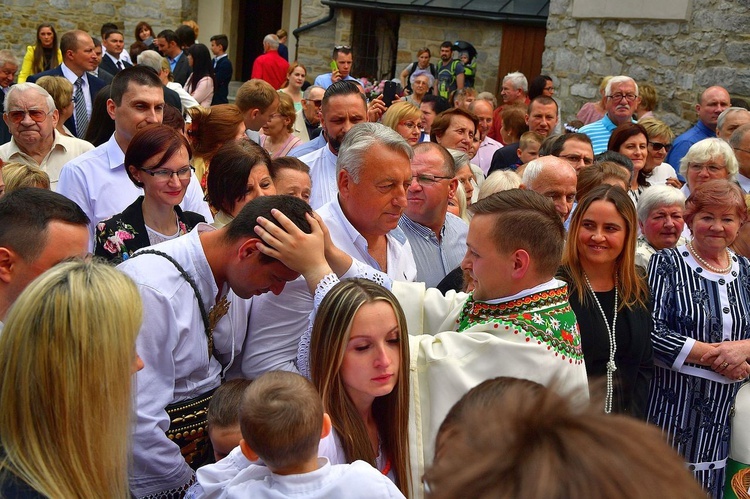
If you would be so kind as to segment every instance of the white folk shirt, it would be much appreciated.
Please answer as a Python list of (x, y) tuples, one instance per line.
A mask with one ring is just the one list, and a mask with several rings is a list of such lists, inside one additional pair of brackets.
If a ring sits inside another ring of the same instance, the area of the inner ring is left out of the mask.
[[(198, 396), (220, 385), (221, 363), (227, 365), (236, 359), (245, 338), (250, 301), (239, 298), (232, 291), (228, 293), (229, 311), (217, 324), (213, 334), (215, 355), (219, 360), (209, 355), (204, 325), (193, 289), (172, 263), (160, 256), (147, 254), (130, 258), (118, 266), (119, 270), (131, 277), (136, 284), (143, 300), (144, 318), (135, 348), (146, 366), (136, 374), (136, 404), (137, 420), (133, 438), (133, 456), (130, 475), (130, 490), (138, 497), (183, 486), (191, 480), (193, 472), (182, 457), (179, 447), (165, 435), (171, 421), (165, 409), (168, 405)], [(207, 311), (214, 305), (219, 292), (199, 238), (199, 233), (215, 230), (207, 224), (200, 224), (185, 236), (153, 246), (149, 249), (162, 251), (176, 260), (195, 281)]]
[(309, 204), (315, 210), (336, 199), (338, 194), (337, 175), (336, 162), (337, 164), (337, 155), (331, 152), (329, 145), (325, 144), (324, 146), (308, 154), (298, 157), (301, 161), (309, 166), (312, 185), (311, 194)]
[[(90, 219), (90, 248), (93, 252), (95, 226), (101, 221), (121, 212), (143, 194), (143, 189), (135, 186), (128, 176), (124, 164), (124, 153), (117, 143), (114, 134), (109, 141), (65, 164), (59, 175), (58, 192), (77, 203)], [(180, 207), (184, 210), (202, 214), (208, 223), (213, 221), (209, 207), (203, 199), (203, 193), (197, 178), (193, 174)]]

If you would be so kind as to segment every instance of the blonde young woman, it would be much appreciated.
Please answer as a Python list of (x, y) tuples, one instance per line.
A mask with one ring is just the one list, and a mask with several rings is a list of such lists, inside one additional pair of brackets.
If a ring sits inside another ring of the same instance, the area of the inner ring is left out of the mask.
[(293, 101), (291, 97), (285, 93), (279, 92), (279, 105), (277, 111), (269, 117), (268, 121), (262, 128), (262, 132), (260, 135), (260, 145), (274, 158), (286, 156), (295, 148), (302, 144), (301, 139), (292, 133), (294, 129), (294, 125), (296, 118), (296, 114)]
[(103, 263), (77, 261), (60, 264), (33, 281), (19, 297), (8, 315), (0, 340), (0, 496), (32, 498), (129, 498), (128, 477), (128, 458), (132, 408), (132, 374), (144, 366), (136, 354), (135, 343), (142, 317), (141, 298), (133, 282), (123, 274)]
[(189, 108), (188, 113), (192, 121), (187, 130), (188, 139), (193, 149), (193, 155), (192, 164), (195, 169), (195, 174), (200, 180), (202, 188), (206, 191), (206, 182), (211, 160), (225, 142), (245, 138), (245, 127), (242, 113), (234, 104), (221, 104), (207, 108), (199, 107)]
[[(330, 415), (333, 427), (331, 440), (321, 442), (321, 454), (329, 458), (332, 463), (351, 463), (357, 460), (367, 461), (391, 479), (408, 498), (410, 478), (408, 434), (409, 402), (409, 343), (404, 314), (394, 295), (384, 287), (365, 279), (348, 279), (333, 286), (320, 303), (312, 329), (309, 347), (309, 376), (321, 395), (325, 411)], [(301, 372), (306, 373), (308, 365), (300, 365)]]

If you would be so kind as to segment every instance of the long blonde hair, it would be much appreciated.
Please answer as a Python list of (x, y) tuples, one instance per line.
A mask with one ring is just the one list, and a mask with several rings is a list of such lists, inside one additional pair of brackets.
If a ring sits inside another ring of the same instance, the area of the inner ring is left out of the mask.
[(142, 317), (141, 298), (135, 285), (128, 277), (103, 263), (76, 261), (60, 264), (39, 277), (24, 290), (10, 310), (0, 341), (0, 446), (4, 455), (0, 465), (0, 481), (17, 479), (45, 496), (57, 498), (89, 497), (128, 498), (128, 455), (132, 408), (131, 375), (135, 359), (135, 343)]
[(311, 338), (310, 372), (312, 381), (320, 393), (325, 411), (329, 414), (343, 446), (347, 461), (364, 460), (375, 466), (376, 455), (373, 450), (365, 425), (354, 404), (346, 391), (340, 372), (354, 317), (363, 304), (384, 301), (393, 308), (399, 328), (400, 361), (398, 382), (390, 394), (375, 398), (372, 410), (381, 440), (383, 453), (390, 459), (397, 485), (405, 496), (409, 496), (410, 475), (408, 433), (409, 403), (409, 340), (404, 314), (394, 295), (385, 288), (365, 279), (350, 279), (339, 283), (323, 298), (314, 323)]

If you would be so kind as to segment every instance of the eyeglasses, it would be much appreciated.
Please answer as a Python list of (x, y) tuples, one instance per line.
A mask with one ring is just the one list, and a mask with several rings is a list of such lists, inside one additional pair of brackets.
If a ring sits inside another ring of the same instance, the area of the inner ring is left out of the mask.
[(45, 121), (48, 115), (52, 113), (54, 110), (47, 112), (42, 110), (34, 109), (25, 111), (19, 110), (11, 111), (6, 113), (12, 123), (17, 124), (21, 122), (25, 117), (27, 113), (35, 123), (41, 123)]
[(320, 99), (316, 100), (312, 100), (308, 99), (308, 101), (312, 102), (316, 108), (317, 108), (321, 107), (322, 103), (322, 100)]
[(399, 122), (399, 125), (404, 126), (410, 130), (418, 129), (420, 125), (419, 123), (416, 123), (412, 121), (409, 121), (405, 122)]
[(649, 141), (648, 143), (651, 145), (655, 152), (656, 151), (660, 151), (661, 149), (665, 149), (667, 153), (671, 150), (672, 146), (672, 144), (668, 144), (656, 142)]
[(175, 171), (166, 169), (151, 170), (141, 167), (136, 167), (140, 170), (160, 181), (167, 182), (175, 175), (181, 180), (190, 180), (193, 168), (192, 166), (185, 166)]
[(721, 166), (709, 164), (693, 163), (688, 163), (688, 169), (693, 172), (699, 173), (705, 169), (711, 174), (717, 174), (722, 171), (726, 169), (724, 166)]
[(589, 166), (594, 163), (594, 159), (592, 158), (581, 155), (576, 155), (570, 154), (572, 155), (560, 155), (559, 157), (567, 160), (572, 163), (579, 163), (582, 161), (584, 165)]
[(274, 113), (269, 116), (269, 119), (279, 118), (283, 118), (286, 117), (282, 114), (278, 113)]
[(733, 147), (733, 150), (738, 151), (739, 151), (750, 154), (750, 150), (740, 149), (742, 148)]
[(617, 102), (621, 101), (624, 97), (628, 102), (634, 102), (638, 96), (634, 94), (629, 94), (615, 93), (615, 94), (608, 96), (607, 97)]
[(430, 174), (419, 174), (417, 175), (412, 175), (412, 179), (416, 179), (416, 180), (419, 185), (424, 187), (433, 185), (437, 183), (441, 180), (451, 179), (455, 177), (441, 176), (437, 176)]

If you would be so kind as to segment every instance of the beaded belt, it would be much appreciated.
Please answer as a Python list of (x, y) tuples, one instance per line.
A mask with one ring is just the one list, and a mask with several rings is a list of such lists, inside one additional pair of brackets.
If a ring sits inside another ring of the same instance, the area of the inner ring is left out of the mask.
[(208, 406), (215, 389), (188, 400), (168, 405), (166, 411), (170, 418), (170, 426), (166, 433), (167, 437), (178, 445), (188, 465), (195, 469), (210, 462), (213, 457), (213, 451), (207, 430), (207, 412)]

